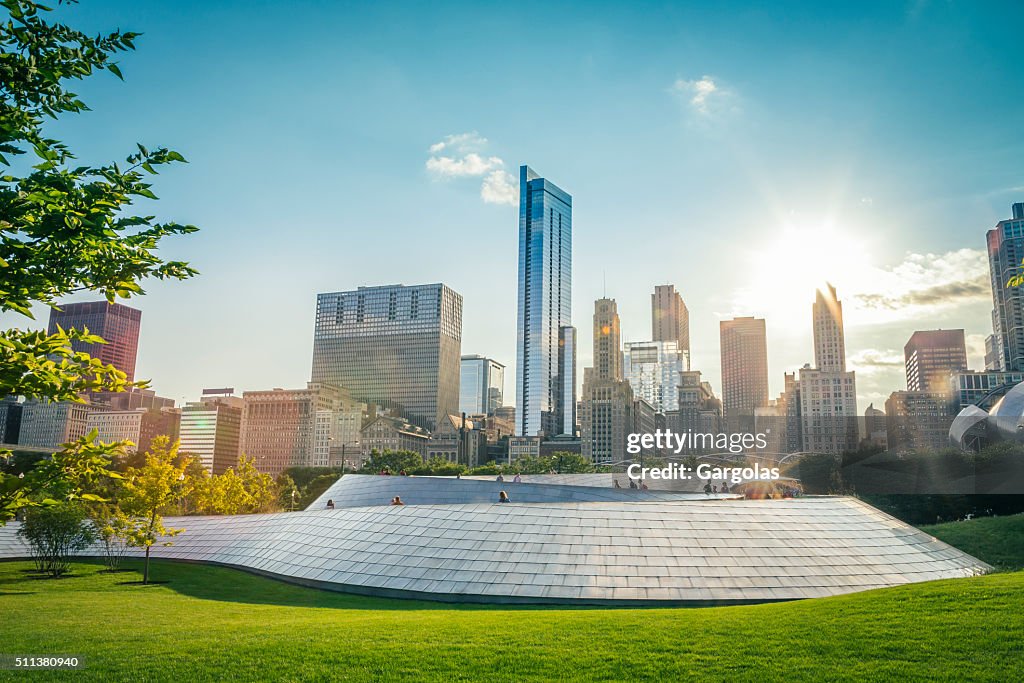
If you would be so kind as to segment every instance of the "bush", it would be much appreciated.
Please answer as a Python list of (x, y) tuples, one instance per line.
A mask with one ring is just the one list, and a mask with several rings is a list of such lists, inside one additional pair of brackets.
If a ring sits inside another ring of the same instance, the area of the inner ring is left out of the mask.
[(118, 570), (122, 560), (128, 551), (128, 539), (133, 527), (132, 520), (122, 511), (117, 507), (101, 503), (93, 506), (90, 515), (96, 538), (103, 543), (104, 561), (107, 570), (113, 572)]
[(81, 505), (67, 503), (30, 509), (18, 533), (31, 548), (32, 556), (38, 569), (54, 578), (58, 578), (68, 571), (70, 564), (70, 559), (73, 554), (88, 547), (95, 539), (94, 527), (89, 523), (87, 513)]

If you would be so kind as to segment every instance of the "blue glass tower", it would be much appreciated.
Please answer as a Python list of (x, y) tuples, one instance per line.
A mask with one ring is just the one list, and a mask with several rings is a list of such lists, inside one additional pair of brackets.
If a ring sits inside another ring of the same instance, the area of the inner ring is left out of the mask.
[(576, 397), (575, 382), (575, 330), (571, 330), (571, 265), (572, 259), (571, 196), (549, 181), (540, 177), (526, 165), (520, 168), (519, 266), (518, 281), (516, 434), (523, 436), (573, 434)]

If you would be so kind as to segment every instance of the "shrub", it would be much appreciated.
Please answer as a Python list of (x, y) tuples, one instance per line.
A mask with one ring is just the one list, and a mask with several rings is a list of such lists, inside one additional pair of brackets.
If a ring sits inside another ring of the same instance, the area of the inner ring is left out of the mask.
[(18, 533), (30, 547), (38, 569), (54, 578), (58, 578), (68, 571), (70, 564), (70, 559), (73, 554), (88, 547), (95, 539), (94, 527), (89, 523), (85, 509), (80, 504), (65, 503), (30, 509)]

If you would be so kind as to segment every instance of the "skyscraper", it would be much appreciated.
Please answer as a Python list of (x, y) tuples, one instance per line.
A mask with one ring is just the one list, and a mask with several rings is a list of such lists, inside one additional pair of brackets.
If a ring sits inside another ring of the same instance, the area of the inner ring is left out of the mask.
[(142, 311), (120, 304), (110, 304), (106, 301), (62, 304), (59, 310), (51, 308), (48, 327), (48, 334), (55, 334), (58, 326), (65, 330), (73, 328), (78, 330), (87, 329), (103, 338), (106, 344), (89, 344), (78, 341), (72, 342), (72, 349), (77, 352), (84, 352), (106, 364), (111, 364), (126, 374), (129, 381), (134, 380)]
[(679, 397), (680, 373), (689, 370), (689, 362), (686, 354), (678, 349), (675, 341), (651, 341), (649, 342), (633, 342), (624, 344), (623, 356), (624, 376), (629, 382), (636, 398), (645, 400), (659, 413), (679, 409)]
[(827, 291), (818, 290), (812, 309), (814, 348), (816, 368), (806, 366), (799, 371), (799, 386), (802, 447), (804, 451), (837, 454), (856, 448), (858, 442), (857, 407), (855, 372), (846, 371), (842, 303), (838, 300), (835, 288), (828, 284)]
[(738, 317), (732, 320), (720, 321), (722, 384), (722, 398), (725, 418), (753, 417), (756, 408), (767, 405), (769, 396), (766, 333), (765, 320), (751, 317)]
[(477, 355), (463, 355), (460, 361), (460, 390), (459, 411), (471, 415), (479, 414), (492, 415), (496, 409), (503, 405), (504, 380), (505, 366), (492, 359)]
[(569, 366), (576, 354), (560, 353), (568, 333), (562, 330), (571, 326), (572, 229), (571, 225), (572, 197), (549, 181), (540, 177), (525, 165), (520, 169), (520, 196), (516, 395), (516, 433), (530, 437), (543, 433), (550, 436), (566, 432), (568, 408), (563, 379), (572, 376), (575, 385), (575, 368)]
[(600, 299), (595, 302), (595, 312), (593, 318), (593, 379), (600, 379), (619, 380), (623, 379), (620, 320), (617, 311), (617, 305), (614, 299)]
[(1012, 207), (1012, 217), (999, 223), (987, 233), (987, 244), (993, 302), (994, 361), (991, 368), (986, 362), (986, 369), (1015, 372), (1024, 370), (1024, 287), (1008, 287), (1007, 282), (1014, 276), (1022, 272), (1021, 261), (1024, 256), (1024, 203), (1014, 203)]
[(458, 412), (462, 313), (462, 297), (442, 283), (413, 286), (395, 285), (358, 288), (351, 291), (318, 294), (311, 381), (348, 389), (356, 401), (373, 404), (393, 411), (419, 426), (432, 429), (442, 417)]
[(585, 372), (580, 418), (582, 455), (599, 464), (608, 464), (624, 460), (627, 456), (625, 451), (627, 434), (632, 430), (634, 423), (634, 395), (629, 383), (623, 379), (623, 363), (620, 342), (620, 324), (616, 303), (612, 298), (596, 300), (593, 321), (594, 366)]
[(816, 300), (812, 307), (815, 366), (818, 370), (829, 372), (842, 372), (846, 371), (845, 358), (845, 342), (842, 305), (837, 297), (835, 288), (829, 283), (826, 291), (817, 290)]
[(675, 290), (674, 285), (656, 285), (652, 298), (652, 339), (656, 341), (675, 342), (679, 350), (689, 354), (690, 350), (689, 327), (689, 317), (688, 310), (680, 294)]
[(915, 331), (905, 346), (905, 364), (908, 391), (928, 391), (950, 393), (950, 374), (967, 369), (967, 361), (964, 329), (954, 330), (937, 330)]

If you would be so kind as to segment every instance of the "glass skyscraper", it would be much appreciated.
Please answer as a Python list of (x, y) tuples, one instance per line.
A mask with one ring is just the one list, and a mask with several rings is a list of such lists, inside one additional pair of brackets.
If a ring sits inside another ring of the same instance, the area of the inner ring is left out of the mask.
[(477, 355), (468, 355), (461, 358), (459, 411), (471, 415), (493, 415), (496, 409), (503, 406), (504, 376), (504, 365), (494, 360)]
[(992, 316), (994, 337), (991, 352), (991, 363), (986, 363), (987, 368), (991, 364), (991, 369), (1016, 372), (1024, 371), (1024, 287), (1008, 287), (1007, 283), (1012, 277), (1021, 273), (1021, 262), (1024, 257), (1024, 203), (1012, 204), (1012, 217), (999, 223), (987, 233), (987, 243), (994, 308)]
[(520, 168), (519, 264), (518, 278), (516, 434), (523, 436), (554, 435), (575, 431), (567, 429), (576, 399), (575, 382), (575, 331), (571, 329), (572, 230), (571, 225), (572, 200), (570, 195), (526, 166)]
[(439, 283), (414, 286), (394, 285), (359, 288), (353, 291), (318, 294), (312, 366), (312, 380), (347, 389), (355, 400), (388, 409), (422, 427), (433, 429), (446, 415), (457, 414), (459, 407), (459, 382), (461, 347), (462, 296)]
[(623, 357), (623, 375), (630, 383), (636, 398), (641, 398), (653, 406), (657, 413), (679, 410), (679, 390), (681, 373), (689, 370), (688, 353), (679, 350), (677, 341), (650, 341), (648, 342), (628, 342), (624, 344)]

